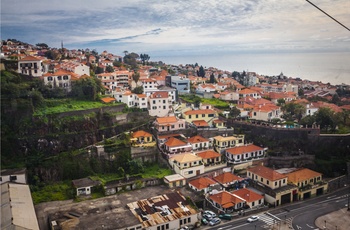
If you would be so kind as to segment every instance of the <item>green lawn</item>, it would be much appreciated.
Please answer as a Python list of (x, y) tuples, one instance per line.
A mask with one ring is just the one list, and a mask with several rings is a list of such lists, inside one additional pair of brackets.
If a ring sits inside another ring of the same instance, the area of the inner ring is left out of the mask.
[(154, 164), (154, 165), (147, 167), (145, 167), (145, 172), (141, 174), (143, 178), (159, 178), (159, 179), (164, 177), (165, 176), (173, 174), (172, 173), (172, 171), (170, 169), (166, 168), (160, 168), (158, 164)]
[(34, 115), (41, 115), (59, 113), (71, 111), (83, 110), (97, 108), (108, 106), (111, 106), (111, 104), (106, 104), (99, 101), (87, 101), (68, 99), (45, 99), (45, 106), (38, 108), (35, 109), (35, 111)]
[(42, 188), (32, 187), (31, 186), (32, 192), (33, 203), (36, 204), (44, 202), (53, 201), (65, 200), (72, 199), (74, 196), (74, 191), (72, 188), (71, 183), (70, 181), (66, 181), (64, 182), (57, 182), (54, 184), (46, 185)]

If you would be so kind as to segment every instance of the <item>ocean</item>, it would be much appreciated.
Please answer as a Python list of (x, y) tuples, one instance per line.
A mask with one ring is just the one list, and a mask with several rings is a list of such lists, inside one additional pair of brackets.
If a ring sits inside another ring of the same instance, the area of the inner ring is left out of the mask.
[(197, 63), (205, 67), (215, 67), (222, 70), (243, 72), (242, 71), (256, 72), (261, 75), (273, 76), (278, 75), (282, 72), (285, 76), (310, 80), (315, 81), (320, 81), (324, 83), (330, 83), (334, 85), (343, 83), (350, 84), (350, 53), (345, 52), (333, 53), (328, 52), (326, 53), (265, 53), (249, 54), (245, 53), (233, 54), (217, 54), (193, 55), (189, 54), (183, 55), (169, 55), (153, 56), (150, 53), (151, 61), (162, 61), (168, 64), (193, 64)]

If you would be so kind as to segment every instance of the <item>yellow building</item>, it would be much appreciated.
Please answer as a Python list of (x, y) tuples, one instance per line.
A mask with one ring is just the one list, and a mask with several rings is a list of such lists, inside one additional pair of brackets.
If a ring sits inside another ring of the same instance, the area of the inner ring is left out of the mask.
[(194, 121), (201, 120), (208, 122), (212, 121), (214, 118), (218, 116), (217, 112), (215, 110), (209, 109), (200, 109), (198, 110), (190, 110), (183, 113), (184, 119), (188, 122), (190, 123)]
[(213, 146), (216, 151), (220, 153), (224, 150), (230, 148), (237, 146), (241, 146), (244, 145), (244, 135), (235, 135), (231, 136), (215, 136), (213, 142)]
[(322, 174), (312, 170), (305, 168), (304, 169), (300, 169), (296, 171), (286, 174), (288, 177), (288, 182), (298, 186), (299, 189), (298, 194), (298, 199), (301, 200), (307, 199), (316, 196), (324, 194), (327, 190), (328, 188), (328, 184), (322, 180)]
[(154, 146), (156, 143), (154, 139), (153, 138), (152, 134), (149, 133), (142, 130), (140, 130), (131, 134), (131, 139), (130, 139), (132, 146), (136, 147), (143, 146)]

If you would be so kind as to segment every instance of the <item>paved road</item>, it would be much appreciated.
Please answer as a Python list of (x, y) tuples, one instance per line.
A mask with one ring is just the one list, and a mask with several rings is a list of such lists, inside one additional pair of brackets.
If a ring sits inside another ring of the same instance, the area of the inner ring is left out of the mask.
[(348, 189), (343, 189), (329, 195), (324, 195), (320, 197), (283, 206), (275, 209), (271, 209), (267, 212), (258, 213), (259, 221), (252, 223), (247, 223), (246, 219), (250, 216), (243, 217), (237, 220), (227, 222), (223, 221), (221, 224), (214, 227), (210, 227), (210, 229), (223, 230), (239, 229), (250, 230), (275, 229), (282, 229), (290, 226), (294, 229), (305, 230), (318, 229), (315, 225), (315, 221), (318, 217), (337, 210), (344, 208), (347, 201)]

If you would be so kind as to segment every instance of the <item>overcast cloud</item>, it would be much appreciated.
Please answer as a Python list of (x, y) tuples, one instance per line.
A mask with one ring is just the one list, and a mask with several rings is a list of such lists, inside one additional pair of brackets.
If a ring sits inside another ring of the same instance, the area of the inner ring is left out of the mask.
[[(305, 1), (301, 0), (205, 0), (198, 1), (186, 0), (123, 0), (119, 1), (105, 0), (50, 0), (1, 0), (1, 39), (14, 38), (32, 44), (43, 42), (52, 47), (60, 47), (62, 39), (66, 48), (85, 48), (96, 49), (100, 52), (106, 49), (111, 52), (119, 54), (125, 50), (139, 52), (185, 52), (221, 51), (250, 52), (301, 51), (311, 52), (316, 51), (350, 51), (350, 32), (335, 22)], [(350, 28), (350, 0), (313, 0), (312, 2)]]

